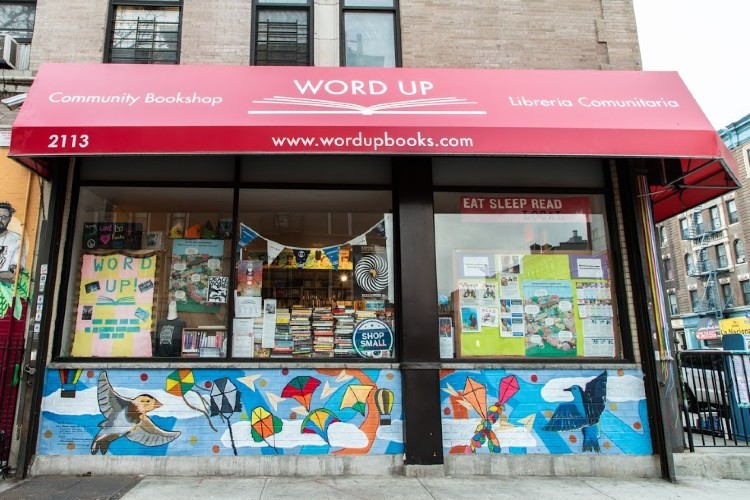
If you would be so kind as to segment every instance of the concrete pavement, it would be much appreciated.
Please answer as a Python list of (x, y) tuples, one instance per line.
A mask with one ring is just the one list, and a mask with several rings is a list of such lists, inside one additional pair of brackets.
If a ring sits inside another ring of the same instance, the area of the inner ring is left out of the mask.
[(0, 499), (52, 500), (81, 499), (169, 500), (202, 499), (218, 500), (227, 499), (279, 499), (302, 498), (306, 500), (327, 499), (448, 500), (497, 498), (612, 499), (632, 500), (636, 498), (683, 499), (701, 498), (742, 499), (750, 497), (750, 482), (746, 481), (699, 478), (683, 478), (676, 484), (657, 479), (569, 478), (551, 477), (487, 477), (483, 476), (461, 477), (335, 477), (313, 478), (273, 477), (239, 478), (211, 477), (100, 476), (96, 477), (40, 476), (18, 482), (0, 481)]

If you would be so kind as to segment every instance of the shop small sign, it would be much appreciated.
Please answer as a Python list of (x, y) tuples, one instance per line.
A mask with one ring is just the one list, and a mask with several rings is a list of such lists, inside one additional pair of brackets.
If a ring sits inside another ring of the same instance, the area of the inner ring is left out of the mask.
[(367, 358), (386, 358), (392, 356), (393, 340), (393, 333), (391, 329), (387, 324), (380, 320), (374, 319), (366, 319), (358, 324), (353, 333), (353, 347), (355, 351), (359, 356)]

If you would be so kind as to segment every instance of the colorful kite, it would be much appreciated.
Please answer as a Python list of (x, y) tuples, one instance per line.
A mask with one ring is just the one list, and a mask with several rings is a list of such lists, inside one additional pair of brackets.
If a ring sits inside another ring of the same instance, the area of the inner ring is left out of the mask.
[(486, 402), (486, 387), (471, 378), (467, 378), (463, 392), (463, 397), (471, 406), (483, 419), (487, 419)]
[(313, 411), (302, 421), (301, 428), (301, 433), (315, 434), (319, 435), (326, 443), (329, 443), (328, 436), (328, 429), (331, 424), (340, 421), (330, 410), (320, 408)]
[(288, 383), (284, 388), (280, 397), (287, 398), (293, 398), (302, 404), (305, 409), (309, 411), (313, 392), (315, 391), (320, 384), (319, 380), (315, 378), (307, 376), (297, 376)]
[(276, 434), (282, 430), (283, 424), (280, 418), (273, 415), (261, 406), (259, 406), (251, 411), (251, 434), (255, 442), (264, 442), (274, 449), (278, 454), (278, 450), (267, 441), (267, 438)]
[(499, 404), (504, 405), (511, 397), (517, 393), (520, 387), (516, 375), (510, 375), (502, 379), (500, 384), (499, 391)]
[(380, 421), (380, 425), (391, 425), (391, 420), (390, 414), (394, 404), (394, 393), (388, 389), (380, 389), (375, 392), (374, 397), (376, 405), (381, 416)]
[[(179, 369), (169, 374), (166, 379), (165, 386), (165, 390), (169, 393), (176, 396), (180, 396), (188, 407), (204, 415), (214, 432), (218, 432), (212, 423), (209, 416), (207, 404), (202, 395), (195, 390), (195, 379), (192, 370), (188, 369)], [(204, 408), (199, 408), (191, 404), (185, 396), (190, 391), (194, 392)]]
[(228, 378), (224, 377), (213, 382), (213, 386), (210, 395), (210, 400), (211, 416), (219, 415), (222, 420), (226, 419), (229, 431), (232, 446), (235, 456), (237, 452), (233, 437), (232, 428), (230, 422), (230, 418), (235, 412), (243, 410), (240, 398), (241, 394), (233, 383)]
[(364, 416), (367, 406), (366, 402), (367, 398), (372, 391), (373, 386), (365, 385), (349, 385), (346, 390), (339, 408), (344, 409), (351, 408), (358, 412)]

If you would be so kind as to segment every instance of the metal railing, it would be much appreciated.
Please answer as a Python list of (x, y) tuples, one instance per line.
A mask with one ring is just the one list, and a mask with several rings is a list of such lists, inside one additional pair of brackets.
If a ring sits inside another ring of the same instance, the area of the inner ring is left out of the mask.
[(686, 446), (692, 452), (697, 447), (750, 447), (750, 354), (731, 351), (704, 350), (706, 351), (686, 351), (678, 353), (678, 361), (683, 397), (683, 425), (685, 432)]

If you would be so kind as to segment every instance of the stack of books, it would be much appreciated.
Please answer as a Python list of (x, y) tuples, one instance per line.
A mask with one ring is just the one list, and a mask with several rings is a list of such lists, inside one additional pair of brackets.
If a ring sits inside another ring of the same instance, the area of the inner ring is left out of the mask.
[(288, 309), (277, 309), (274, 342), (274, 347), (271, 353), (271, 358), (292, 357), (294, 348), (293, 338), (290, 329), (290, 324), (291, 316)]
[(262, 347), (263, 327), (263, 323), (259, 318), (254, 321), (253, 333), (254, 337), (254, 356), (257, 358), (266, 358), (270, 357), (271, 353), (271, 349)]
[(314, 357), (332, 357), (334, 350), (334, 319), (331, 308), (323, 307), (317, 307), (313, 310), (312, 317), (312, 326), (314, 338), (313, 343), (313, 347)]
[(293, 342), (293, 357), (309, 357), (313, 351), (312, 333), (310, 319), (313, 309), (296, 305), (292, 307), (289, 325), (289, 329)]
[(337, 306), (332, 311), (335, 320), (334, 339), (334, 357), (355, 357), (355, 352), (352, 343), (352, 339), (355, 321), (353, 308), (349, 307)]

